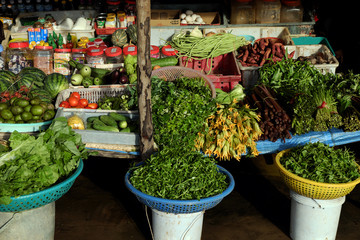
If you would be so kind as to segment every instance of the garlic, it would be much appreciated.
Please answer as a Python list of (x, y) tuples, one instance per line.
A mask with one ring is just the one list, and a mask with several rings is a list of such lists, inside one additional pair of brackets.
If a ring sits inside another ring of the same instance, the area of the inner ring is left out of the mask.
[(198, 22), (199, 24), (203, 22), (203, 20), (199, 15), (195, 20), (195, 22)]
[(185, 19), (187, 15), (184, 13), (183, 12), (180, 16), (180, 19)]
[(192, 15), (193, 13), (193, 11), (191, 10), (186, 10), (185, 14), (186, 12), (186, 15)]
[(188, 23), (193, 22), (193, 20), (191, 16), (189, 15), (185, 17), (185, 19), (187, 22)]
[(194, 14), (191, 15), (193, 21), (196, 21), (196, 18), (200, 15)]
[(181, 24), (187, 24), (188, 22), (184, 19), (182, 19), (181, 22)]

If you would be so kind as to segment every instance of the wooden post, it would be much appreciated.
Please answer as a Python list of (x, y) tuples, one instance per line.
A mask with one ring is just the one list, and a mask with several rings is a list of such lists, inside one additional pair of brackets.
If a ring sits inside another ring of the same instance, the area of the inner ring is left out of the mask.
[(150, 157), (154, 150), (153, 127), (152, 123), (151, 104), (151, 71), (152, 73), (150, 57), (150, 35), (151, 31), (150, 24), (150, 17), (151, 13), (150, 0), (136, 0), (137, 18), (137, 50), (138, 48), (137, 57), (137, 81), (138, 99), (140, 122), (140, 148), (142, 161)]

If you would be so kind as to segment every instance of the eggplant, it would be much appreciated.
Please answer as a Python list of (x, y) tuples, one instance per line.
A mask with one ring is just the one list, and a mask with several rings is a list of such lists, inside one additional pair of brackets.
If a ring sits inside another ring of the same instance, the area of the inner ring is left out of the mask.
[(119, 80), (120, 84), (128, 84), (129, 82), (128, 75), (127, 77), (126, 73), (122, 73), (120, 76)]
[(118, 69), (120, 73), (125, 73), (126, 71), (127, 70), (123, 67), (119, 67)]

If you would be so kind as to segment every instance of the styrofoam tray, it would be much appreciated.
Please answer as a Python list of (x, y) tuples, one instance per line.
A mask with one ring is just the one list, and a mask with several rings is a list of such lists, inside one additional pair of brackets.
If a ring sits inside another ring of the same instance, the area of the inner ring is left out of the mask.
[[(130, 145), (139, 145), (140, 138), (138, 133), (130, 132), (131, 133), (119, 132), (102, 131), (94, 130), (80, 130), (74, 129), (75, 132), (79, 133), (82, 137), (82, 142), (85, 143), (109, 144)], [(97, 110), (85, 109), (75, 109), (59, 108), (55, 117), (55, 118), (60, 117), (65, 117), (67, 118), (75, 114), (82, 118), (86, 125), (86, 119), (89, 117), (105, 115), (108, 115), (109, 112), (115, 112), (113, 111), (108, 111), (102, 110), (101, 112)], [(131, 112), (119, 111), (114, 111), (128, 117), (129, 119), (134, 120), (138, 119), (139, 115), (135, 113)]]
[(335, 63), (329, 64), (318, 64), (312, 65), (319, 70), (324, 74), (328, 73), (332, 73), (335, 74), (336, 70), (336, 69), (339, 65), (338, 61), (327, 46), (323, 44), (313, 44), (311, 45), (301, 45), (285, 46), (285, 49), (290, 53), (293, 51), (295, 51), (293, 59), (297, 59), (300, 56), (308, 57), (319, 52), (323, 53), (326, 59), (330, 60), (330, 59)]
[(38, 123), (15, 123), (0, 123), (0, 132), (12, 132), (16, 130), (16, 131), (21, 132), (38, 132), (44, 130), (46, 130), (52, 122), (52, 120), (48, 121), (46, 121)]

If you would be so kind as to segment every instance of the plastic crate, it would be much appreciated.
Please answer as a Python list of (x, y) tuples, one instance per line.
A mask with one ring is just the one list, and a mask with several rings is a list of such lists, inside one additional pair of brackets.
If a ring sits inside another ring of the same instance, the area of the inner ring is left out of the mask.
[(292, 58), (296, 59), (300, 56), (302, 56), (307, 57), (320, 52), (323, 53), (324, 57), (328, 60), (332, 60), (333, 62), (334, 63), (322, 64), (314, 64), (313, 66), (323, 73), (324, 74), (328, 73), (332, 73), (334, 74), (336, 73), (336, 69), (339, 65), (338, 61), (327, 46), (322, 44), (318, 44), (314, 45), (299, 45), (285, 46), (285, 48), (289, 53), (293, 51), (295, 51), (294, 57)]
[[(57, 97), (55, 104), (55, 108), (59, 108), (59, 106), (61, 102), (66, 100), (73, 92), (77, 92), (79, 93), (81, 98), (85, 98), (86, 99), (90, 102), (95, 102), (95, 103), (99, 101), (99, 99), (105, 96), (113, 97), (121, 95), (128, 93), (127, 86), (129, 85), (121, 85), (123, 86), (116, 87), (112, 87), (92, 88), (72, 88), (66, 89), (60, 92)], [(103, 110), (97, 110), (100, 111), (105, 111)], [(111, 110), (114, 111), (116, 110)]]
[(326, 37), (297, 37), (292, 39), (295, 45), (307, 45), (322, 44), (327, 46), (334, 56), (335, 56), (335, 53)]
[[(81, 135), (83, 143), (106, 144), (130, 145), (134, 146), (139, 145), (140, 141), (139, 134), (134, 132), (114, 132), (94, 130), (82, 130), (74, 129), (75, 132)], [(138, 112), (126, 111), (104, 110), (80, 109), (63, 108), (59, 108), (55, 117), (64, 117), (68, 118), (74, 114), (78, 115), (84, 122), (86, 124), (87, 118), (92, 117), (97, 117), (103, 115), (108, 115), (108, 113), (113, 112), (119, 113), (127, 117), (132, 121), (137, 120), (139, 117)]]
[(94, 28), (97, 35), (109, 35), (113, 34), (116, 30), (121, 29), (127, 29), (126, 27), (124, 28), (98, 28), (96, 23), (94, 23)]
[(211, 79), (212, 83), (214, 84), (215, 88), (220, 88), (224, 91), (228, 92), (237, 84), (241, 82), (241, 73), (235, 57), (235, 51), (230, 53), (225, 54), (212, 58), (205, 59), (199, 60), (193, 59), (189, 59), (185, 57), (180, 58), (179, 64), (184, 67), (191, 68), (195, 70), (201, 71), (202, 73), (207, 74), (206, 76)]

